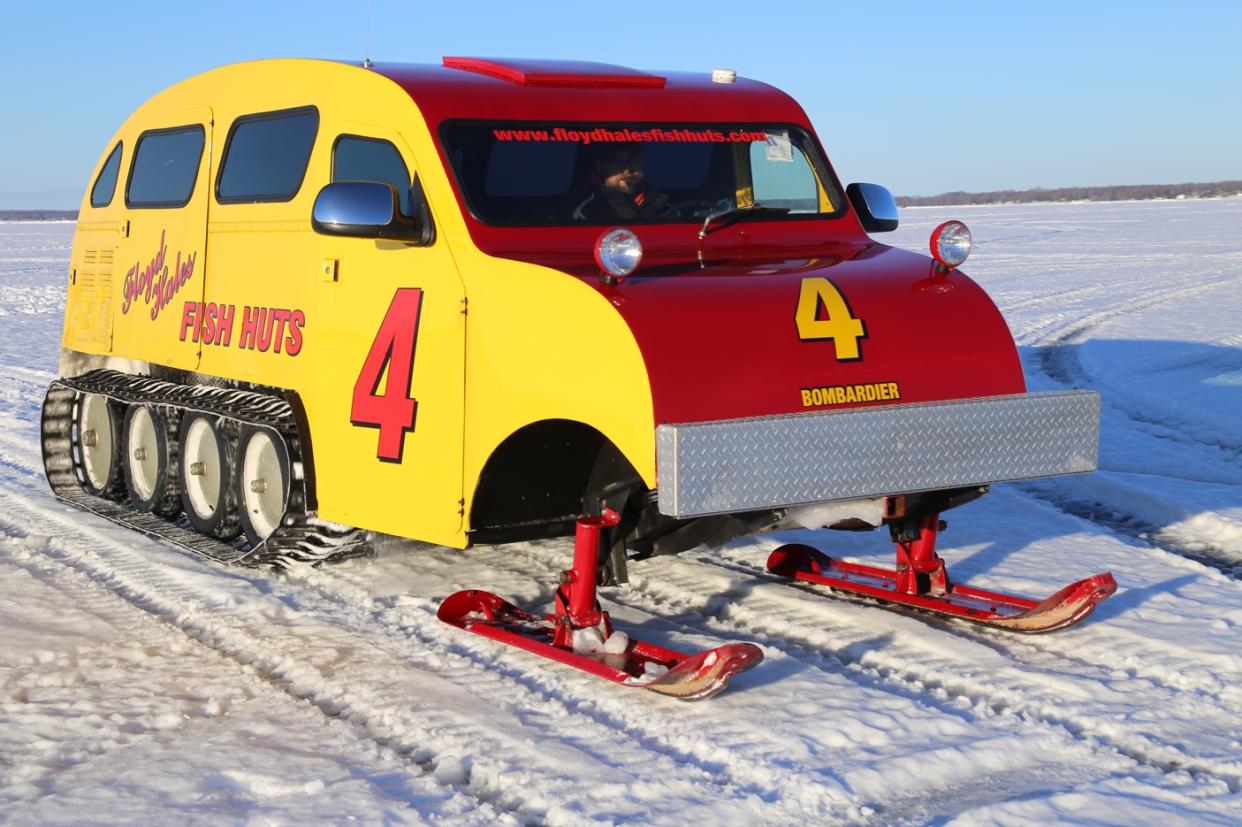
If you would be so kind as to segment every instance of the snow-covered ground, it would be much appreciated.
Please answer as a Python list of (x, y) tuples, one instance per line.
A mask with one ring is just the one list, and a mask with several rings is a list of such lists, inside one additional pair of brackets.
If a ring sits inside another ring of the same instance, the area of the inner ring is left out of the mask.
[(72, 224), (0, 224), (0, 822), (249, 823), (361, 822), (735, 824), (923, 823), (1242, 824), (1242, 343), (1242, 198), (1224, 200), (906, 210), (892, 242), (922, 251), (930, 229), (949, 216), (967, 220), (977, 241), (967, 270), (989, 290), (1011, 323), (1033, 390), (1081, 386), (1104, 393), (1102, 471), (1085, 477), (1005, 487), (951, 514), (941, 550), (959, 579), (1038, 596), (1097, 571), (1112, 570), (1121, 588), (1084, 625), (1055, 635), (1024, 637), (833, 599), (769, 580), (761, 571), (769, 549), (795, 538), (856, 559), (887, 562), (892, 548), (879, 533), (791, 532), (634, 564), (630, 587), (608, 593), (606, 609), (652, 641), (700, 647), (737, 639), (760, 644), (767, 659), (712, 701), (690, 704), (602, 682), (445, 626), (434, 618), (438, 601), (459, 587), (484, 587), (534, 607), (550, 602), (550, 575), (567, 564), (569, 544), (561, 540), (460, 553), (411, 543), (388, 543), (377, 557), (282, 576), (214, 566), (54, 502), (42, 477), (37, 419), (44, 387), (54, 377)]

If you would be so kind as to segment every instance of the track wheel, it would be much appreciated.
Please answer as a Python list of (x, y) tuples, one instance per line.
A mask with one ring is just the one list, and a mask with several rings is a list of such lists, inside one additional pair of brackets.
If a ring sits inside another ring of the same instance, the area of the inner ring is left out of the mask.
[(170, 433), (165, 416), (152, 406), (134, 404), (130, 407), (124, 421), (125, 447), (125, 481), (132, 504), (138, 509), (166, 517), (178, 514), (181, 510), (180, 490), (177, 473), (179, 454), (175, 434)]
[(77, 471), (84, 490), (93, 495), (118, 500), (124, 496), (125, 489), (120, 462), (122, 405), (97, 394), (81, 394), (77, 399), (76, 423)]
[(288, 454), (282, 438), (267, 429), (245, 425), (241, 431), (237, 483), (240, 494), (242, 528), (251, 545), (256, 546), (272, 534), (280, 524), (287, 506), (290, 476)]
[(180, 462), (181, 500), (187, 519), (198, 532), (220, 539), (233, 539), (241, 531), (233, 469), (236, 450), (236, 430), (215, 416), (197, 412), (184, 414), (180, 431)]

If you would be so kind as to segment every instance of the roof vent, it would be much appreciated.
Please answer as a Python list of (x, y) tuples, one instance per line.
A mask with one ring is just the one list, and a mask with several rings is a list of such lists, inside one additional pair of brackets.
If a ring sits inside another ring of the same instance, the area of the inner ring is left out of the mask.
[(441, 60), (446, 68), (472, 72), (525, 86), (612, 88), (664, 88), (667, 78), (624, 67), (600, 63), (576, 61), (457, 57), (446, 56)]
[(712, 82), (720, 84), (732, 84), (736, 82), (737, 75), (735, 70), (718, 68), (712, 70), (711, 76)]

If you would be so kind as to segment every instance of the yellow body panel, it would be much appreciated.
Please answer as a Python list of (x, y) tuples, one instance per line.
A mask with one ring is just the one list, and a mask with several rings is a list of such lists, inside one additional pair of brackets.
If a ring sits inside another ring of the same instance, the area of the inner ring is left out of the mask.
[[(112, 352), (114, 282), (117, 278), (116, 269), (116, 252), (118, 244), (128, 231), (128, 222), (119, 219), (109, 220), (101, 217), (97, 221), (79, 221), (71, 257), (70, 279), (66, 307), (64, 345), (78, 350), (106, 354)], [(107, 211), (121, 213), (120, 208)]]
[[(409, 95), (390, 80), (358, 67), (320, 61), (278, 60), (228, 66), (190, 79), (144, 103), (107, 146), (126, 141), (116, 195), (108, 208), (93, 209), (84, 197), (72, 266), (80, 273), (86, 253), (116, 236), (116, 262), (153, 261), (163, 232), (170, 269), (178, 251), (196, 252), (193, 271), (155, 321), (122, 308), (120, 262), (112, 270), (110, 310), (78, 283), (70, 285), (64, 342), (67, 349), (196, 370), (202, 374), (297, 391), (309, 420), (319, 517), (360, 527), (458, 547), (468, 544), (469, 509), (481, 471), (497, 446), (524, 425), (549, 419), (572, 419), (600, 430), (628, 458), (649, 486), (655, 483), (652, 395), (642, 357), (626, 323), (604, 297), (580, 280), (548, 268), (486, 256), (473, 245), (429, 130)], [(331, 180), (332, 144), (341, 133), (383, 139), (394, 145), (423, 186), (436, 226), (437, 239), (430, 246), (318, 235), (309, 221), (316, 194)], [(213, 190), (230, 126), (237, 116), (315, 106), (320, 124), (305, 177), (296, 197), (281, 203), (220, 204)], [(404, 435), (399, 463), (377, 458), (377, 429), (351, 423), (355, 385), (397, 289), (422, 290), (410, 394), (417, 403), (416, 426)], [(123, 193), (137, 136), (146, 130), (186, 124), (186, 112), (207, 113), (199, 119), (208, 135), (191, 205), (178, 209), (125, 210)], [(87, 323), (111, 312), (111, 341)], [(211, 330), (199, 327), (209, 314)]]

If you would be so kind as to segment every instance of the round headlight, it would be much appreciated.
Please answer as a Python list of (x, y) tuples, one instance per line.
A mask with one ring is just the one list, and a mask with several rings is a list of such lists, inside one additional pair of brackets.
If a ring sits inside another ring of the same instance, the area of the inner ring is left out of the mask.
[(631, 230), (623, 228), (615, 228), (603, 232), (595, 244), (595, 258), (602, 271), (609, 276), (618, 278), (629, 275), (639, 266), (642, 256), (642, 246), (637, 236)]
[(972, 238), (969, 229), (963, 222), (953, 220), (942, 223), (931, 232), (930, 247), (933, 257), (944, 267), (951, 270), (959, 266), (967, 259), (972, 247)]

